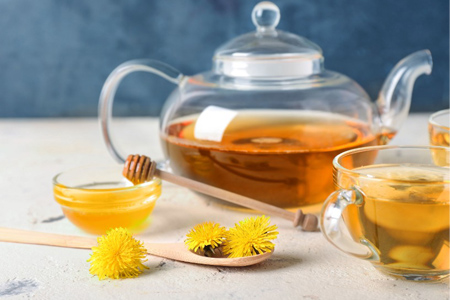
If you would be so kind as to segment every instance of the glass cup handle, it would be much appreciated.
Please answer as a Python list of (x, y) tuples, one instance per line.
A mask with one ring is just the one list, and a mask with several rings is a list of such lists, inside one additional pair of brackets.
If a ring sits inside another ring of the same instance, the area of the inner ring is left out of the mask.
[(112, 118), (112, 108), (114, 99), (118, 86), (124, 77), (133, 72), (139, 71), (143, 71), (158, 75), (175, 84), (180, 84), (185, 76), (171, 66), (155, 60), (132, 60), (122, 64), (112, 71), (105, 82), (102, 89), (99, 100), (99, 116), (102, 134), (108, 150), (112, 156), (118, 163), (125, 163), (125, 158), (117, 149), (113, 143), (110, 132), (110, 122)]
[(345, 253), (364, 259), (373, 260), (378, 256), (377, 252), (365, 239), (361, 239), (359, 243), (354, 240), (349, 233), (345, 234), (344, 231), (348, 230), (342, 216), (343, 212), (348, 205), (354, 205), (362, 203), (364, 199), (362, 193), (354, 188), (348, 190), (342, 189), (334, 192), (327, 198), (321, 211), (320, 222), (321, 231), (329, 242)]

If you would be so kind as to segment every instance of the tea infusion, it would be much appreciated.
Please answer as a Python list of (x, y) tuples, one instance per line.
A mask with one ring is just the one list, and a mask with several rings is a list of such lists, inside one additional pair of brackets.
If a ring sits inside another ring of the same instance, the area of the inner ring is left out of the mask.
[(380, 144), (380, 140), (390, 139), (394, 133), (387, 134), (382, 137), (374, 135), (366, 124), (336, 114), (311, 111), (271, 110), (241, 110), (226, 127), (221, 141), (217, 142), (195, 139), (194, 131), (198, 114), (174, 120), (165, 130), (166, 135), (162, 136), (164, 149), (171, 162), (171, 167), (181, 175), (243, 195), (288, 209), (323, 202), (333, 190), (332, 161), (337, 154), (353, 148)]
[[(412, 166), (383, 165), (358, 168), (354, 170), (359, 173), (387, 179), (374, 184), (373, 179), (360, 177), (358, 185), (365, 195), (363, 204), (358, 207), (354, 205), (348, 206), (344, 214), (344, 218), (354, 239), (358, 241), (369, 243), (379, 256), (379, 261), (374, 262), (380, 269), (393, 275), (413, 276), (418, 275), (427, 275), (445, 276), (449, 269), (449, 172), (448, 168)], [(406, 181), (404, 183), (397, 181), (389, 181), (389, 179)]]
[[(450, 147), (450, 133), (449, 131), (430, 124), (429, 126), (429, 130), (430, 144), (435, 146)], [(450, 166), (450, 159), (446, 151), (438, 150), (432, 150), (433, 159), (436, 164), (440, 166)]]

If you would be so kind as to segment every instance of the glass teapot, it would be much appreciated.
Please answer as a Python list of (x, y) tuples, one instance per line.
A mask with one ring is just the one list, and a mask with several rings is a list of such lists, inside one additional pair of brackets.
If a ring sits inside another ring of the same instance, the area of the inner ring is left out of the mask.
[(321, 48), (305, 38), (275, 29), (281, 17), (278, 7), (270, 2), (261, 2), (253, 8), (252, 17), (256, 30), (233, 39), (215, 51), (212, 70), (192, 76), (185, 76), (175, 69), (161, 62), (152, 60), (135, 60), (123, 63), (114, 70), (107, 79), (101, 92), (99, 110), (103, 135), (111, 155), (119, 162), (123, 162), (125, 156), (118, 152), (111, 139), (109, 127), (114, 96), (119, 83), (127, 74), (137, 71), (149, 72), (160, 76), (177, 85), (165, 103), (160, 120), (160, 137), (171, 172), (281, 207), (291, 209), (323, 202), (333, 190), (332, 160), (339, 153), (357, 147), (385, 144), (393, 137), (408, 114), (414, 82), (419, 75), (431, 73), (432, 66), (431, 53), (426, 49), (410, 55), (398, 63), (388, 76), (376, 102), (371, 102), (366, 92), (353, 80), (341, 74), (324, 69), (324, 59)]

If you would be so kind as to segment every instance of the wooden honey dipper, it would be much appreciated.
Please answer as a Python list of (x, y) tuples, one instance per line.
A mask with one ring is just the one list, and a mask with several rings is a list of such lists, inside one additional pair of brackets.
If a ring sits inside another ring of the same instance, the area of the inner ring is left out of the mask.
[(284, 218), (293, 222), (294, 227), (301, 226), (302, 230), (307, 231), (318, 231), (318, 220), (316, 216), (312, 214), (304, 214), (300, 208), (295, 213), (287, 210), (234, 193), (193, 180), (161, 170), (156, 167), (156, 162), (151, 160), (149, 157), (142, 155), (129, 155), (124, 165), (123, 171), (123, 175), (134, 184), (138, 184), (150, 181), (156, 176), (163, 180), (179, 185), (204, 194), (211, 196), (239, 205), (259, 211), (267, 214)]

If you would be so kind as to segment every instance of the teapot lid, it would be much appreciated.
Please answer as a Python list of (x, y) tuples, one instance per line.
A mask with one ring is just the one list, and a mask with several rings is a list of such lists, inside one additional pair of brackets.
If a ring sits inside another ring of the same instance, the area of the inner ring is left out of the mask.
[(280, 18), (280, 12), (278, 7), (272, 2), (265, 1), (257, 4), (252, 11), (252, 20), (257, 30), (240, 36), (231, 40), (220, 47), (215, 51), (213, 69), (217, 73), (231, 77), (264, 79), (291, 78), (299, 78), (321, 73), (323, 69), (323, 57), (321, 48), (314, 43), (303, 37), (275, 29), (279, 22)]

